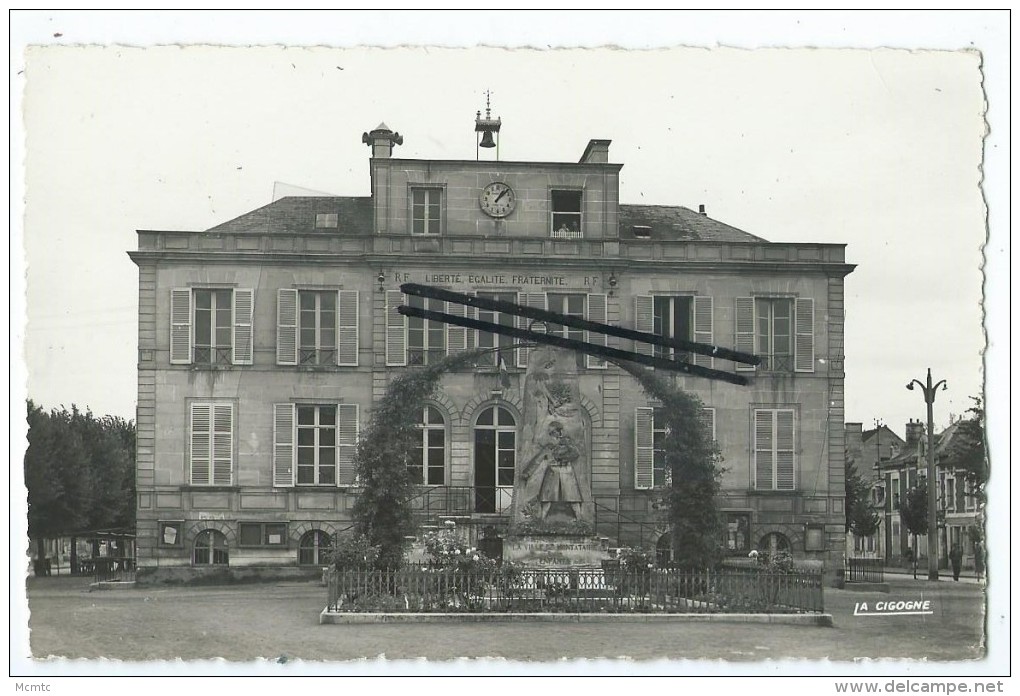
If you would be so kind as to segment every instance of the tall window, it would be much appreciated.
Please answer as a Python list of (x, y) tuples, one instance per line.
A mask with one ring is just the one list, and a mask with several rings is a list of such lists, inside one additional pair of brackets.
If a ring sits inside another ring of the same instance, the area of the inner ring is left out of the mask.
[(558, 238), (578, 239), (582, 237), (582, 192), (569, 190), (552, 190), (551, 195), (552, 219), (552, 236)]
[[(408, 316), (407, 321), (407, 365), (426, 365), (433, 364), (444, 357), (446, 353), (446, 325), (441, 322)], [(440, 312), (445, 312), (445, 301), (421, 297), (412, 295), (407, 297), (407, 303), (413, 307)]]
[(221, 290), (195, 290), (194, 361), (199, 364), (207, 364), (226, 365), (231, 363), (232, 347), (232, 291), (228, 289)]
[(311, 530), (303, 535), (299, 541), (298, 560), (299, 565), (326, 565), (329, 561), (332, 548), (332, 541), (331, 536), (320, 530)]
[[(654, 296), (653, 301), (653, 333), (658, 336), (689, 341), (693, 340), (693, 296)], [(655, 345), (654, 350), (654, 356), (662, 358), (689, 361), (691, 357), (689, 353), (679, 351), (668, 347)]]
[(762, 358), (761, 369), (768, 371), (793, 372), (793, 338), (792, 333), (793, 311), (793, 300), (788, 298), (759, 298), (755, 300), (756, 306), (758, 351)]
[(298, 405), (297, 410), (297, 485), (336, 485), (336, 477), (337, 409), (335, 405), (325, 406), (308, 406)]
[(474, 437), (475, 445), (475, 512), (493, 512), (509, 510), (511, 500), (516, 460), (516, 422), (509, 410), (498, 406), (492, 406), (483, 411), (476, 422)]
[(192, 364), (204, 366), (239, 365), (252, 365), (252, 325), (254, 290), (235, 288), (209, 289), (173, 288), (170, 292), (170, 364)]
[(755, 409), (753, 413), (754, 425), (754, 487), (758, 490), (795, 490), (794, 438), (794, 411), (790, 409)]
[(441, 189), (431, 188), (413, 188), (412, 193), (412, 235), (439, 235), (441, 231)]
[(300, 291), (299, 296), (300, 309), (299, 314), (299, 332), (300, 340), (299, 357), (301, 365), (336, 365), (337, 340), (336, 336), (337, 314), (337, 293), (333, 291)]
[(421, 447), (416, 450), (414, 458), (409, 467), (413, 482), (434, 485), (443, 485), (445, 481), (445, 423), (441, 412), (433, 406), (428, 405), (423, 408), (422, 422), (419, 426), (422, 436)]
[(195, 565), (228, 565), (228, 553), (226, 540), (223, 534), (216, 530), (209, 529), (201, 532), (197, 535), (194, 545), (193, 561)]
[[(479, 359), (479, 364), (494, 365), (498, 366), (501, 356), (508, 367), (513, 363), (513, 359), (511, 347), (515, 339), (509, 336), (482, 331), (478, 331), (476, 341), (477, 348), (496, 348), (500, 349), (483, 355)], [(477, 309), (477, 320), (504, 326), (513, 327), (515, 322), (515, 316), (489, 310)], [(517, 294), (513, 292), (478, 292), (477, 296), (481, 298), (512, 303), (517, 303)]]
[[(586, 294), (567, 294), (547, 293), (547, 305), (549, 311), (582, 319), (586, 319)], [(550, 324), (547, 328), (547, 333), (578, 341), (585, 341), (585, 330), (556, 324)], [(585, 365), (585, 355), (577, 351), (575, 357), (579, 368)]]

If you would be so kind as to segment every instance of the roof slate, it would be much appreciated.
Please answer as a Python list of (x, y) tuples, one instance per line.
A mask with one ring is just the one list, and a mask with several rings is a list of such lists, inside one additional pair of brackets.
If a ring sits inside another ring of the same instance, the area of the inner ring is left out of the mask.
[[(280, 233), (307, 233), (311, 232), (357, 234), (371, 234), (373, 216), (372, 197), (288, 196), (207, 230), (208, 233), (243, 234)], [(336, 228), (315, 228), (316, 214), (338, 214), (338, 224)]]
[[(209, 233), (240, 234), (323, 232), (356, 235), (372, 235), (373, 210), (371, 197), (287, 196), (205, 231)], [(638, 225), (650, 228), (651, 240), (666, 241), (707, 241), (761, 243), (766, 240), (681, 206), (641, 205), (620, 204), (619, 213), (621, 241), (642, 241), (635, 237), (633, 228)], [(321, 213), (334, 213), (338, 215), (338, 228), (315, 228), (315, 215)]]
[(635, 240), (633, 226), (645, 226), (651, 228), (651, 241), (711, 241), (760, 243), (766, 240), (681, 206), (643, 205), (620, 204), (619, 209), (620, 238), (624, 241)]

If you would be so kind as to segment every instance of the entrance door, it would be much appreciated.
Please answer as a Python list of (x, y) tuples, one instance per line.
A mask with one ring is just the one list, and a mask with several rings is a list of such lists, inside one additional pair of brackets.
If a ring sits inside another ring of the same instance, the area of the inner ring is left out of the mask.
[(508, 510), (513, 489), (516, 452), (516, 425), (513, 416), (507, 409), (497, 406), (491, 406), (481, 413), (475, 425), (474, 472), (474, 511), (481, 513), (493, 513)]

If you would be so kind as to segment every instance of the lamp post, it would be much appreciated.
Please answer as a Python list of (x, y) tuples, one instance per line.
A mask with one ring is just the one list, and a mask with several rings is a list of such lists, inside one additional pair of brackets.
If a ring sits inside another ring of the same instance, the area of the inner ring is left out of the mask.
[(913, 390), (915, 384), (919, 386), (923, 393), (927, 408), (927, 466), (928, 510), (928, 581), (935, 581), (939, 580), (938, 571), (938, 548), (936, 506), (937, 501), (933, 423), (933, 406), (937, 390), (941, 387), (944, 391), (947, 387), (945, 380), (941, 380), (933, 385), (931, 371), (928, 367), (926, 385), (915, 379), (906, 385), (907, 390)]

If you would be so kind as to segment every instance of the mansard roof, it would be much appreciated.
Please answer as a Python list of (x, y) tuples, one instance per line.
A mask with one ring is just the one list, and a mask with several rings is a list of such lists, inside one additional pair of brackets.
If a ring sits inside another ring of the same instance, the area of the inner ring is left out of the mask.
[(624, 241), (642, 239), (633, 228), (650, 228), (650, 239), (658, 241), (707, 241), (759, 243), (769, 241), (681, 206), (645, 205), (620, 204), (619, 208), (620, 226), (620, 238)]

